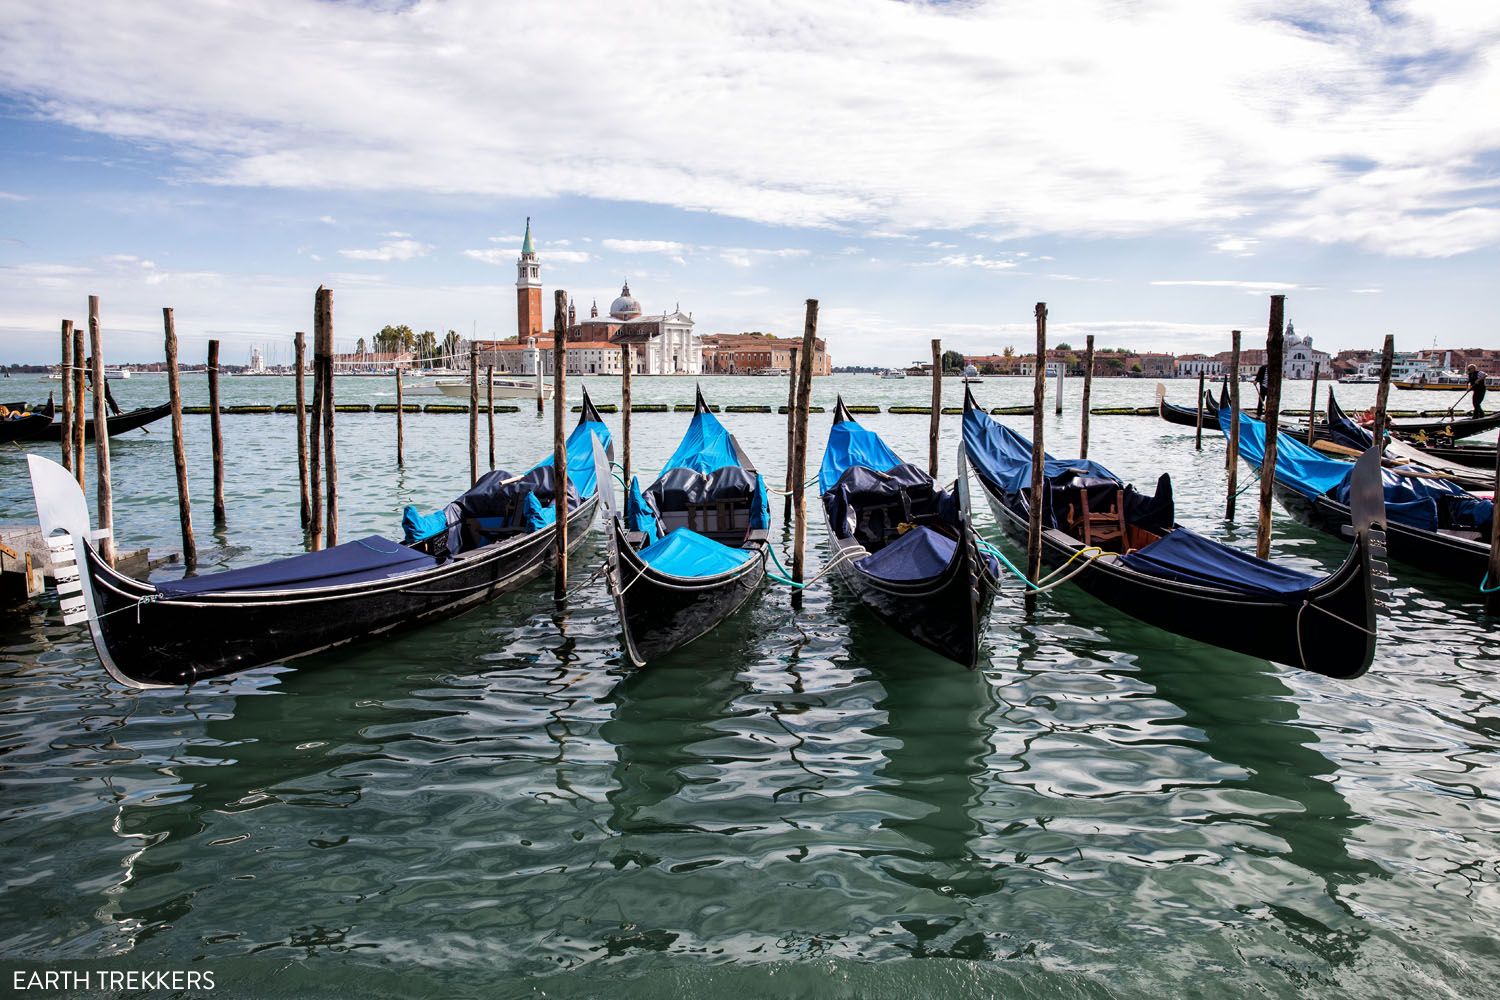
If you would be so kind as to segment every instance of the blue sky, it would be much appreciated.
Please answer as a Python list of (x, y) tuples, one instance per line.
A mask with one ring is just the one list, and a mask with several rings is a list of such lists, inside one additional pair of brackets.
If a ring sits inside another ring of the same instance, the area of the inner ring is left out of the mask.
[(894, 364), (925, 356), (929, 337), (971, 354), (1029, 343), (1033, 302), (1048, 301), (1054, 339), (1180, 352), (1226, 348), (1229, 328), (1263, 334), (1269, 293), (1286, 292), (1290, 318), (1322, 348), (1373, 347), (1389, 332), (1401, 347), (1500, 346), (1500, 10), (1495, 4), (1060, 0), (1043, 5), (743, 2), (719, 9), (674, 0), (643, 6), (589, 1), (557, 8), (461, 2), (345, 5), (269, 0), (250, 5), (109, 4), (80, 19), (57, 4), (12, 0), (0, 23), (0, 361), (52, 361), (61, 318), (83, 319), (87, 294), (101, 294), (111, 360), (159, 359), (161, 306), (172, 306), (189, 356), (215, 335), (238, 361), (257, 343), (285, 354), (293, 330), (310, 328), (313, 289), (332, 286), (341, 345), (391, 322), (503, 336), (515, 330), (514, 262), (525, 217), (532, 216), (546, 285), (606, 305), (626, 277), (648, 311), (682, 304), (703, 332), (800, 331), (803, 299), (817, 296), (836, 363)]

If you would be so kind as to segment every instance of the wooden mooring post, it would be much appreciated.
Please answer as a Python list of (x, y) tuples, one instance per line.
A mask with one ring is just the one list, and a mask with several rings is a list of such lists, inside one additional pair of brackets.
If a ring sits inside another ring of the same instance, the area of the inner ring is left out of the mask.
[(794, 466), (795, 460), (797, 415), (798, 359), (799, 347), (791, 346), (790, 354), (789, 385), (787, 411), (787, 469), (784, 486), (785, 491), (783, 520), (785, 524), (791, 522), (794, 511), (793, 497), (795, 476)]
[(1204, 409), (1204, 394), (1206, 386), (1206, 374), (1200, 369), (1197, 392), (1196, 407), (1195, 450), (1202, 451), (1202, 444)]
[(935, 481), (938, 477), (939, 465), (939, 440), (941, 416), (942, 381), (942, 348), (940, 339), (931, 339), (932, 366), (931, 409), (929, 428), (929, 474)]
[(1091, 389), (1094, 361), (1094, 335), (1090, 334), (1086, 336), (1084, 384), (1082, 392), (1081, 409), (1080, 458), (1086, 460), (1088, 452), (1091, 397)]
[(110, 436), (108, 432), (108, 415), (100, 314), (100, 303), (98, 295), (89, 295), (88, 300), (88, 320), (94, 389), (94, 424), (95, 430), (97, 525), (102, 534), (99, 549), (101, 556), (112, 568), (115, 564), (116, 545), (112, 533), (112, 491), (110, 457)]
[(1066, 363), (1064, 359), (1060, 358), (1058, 362), (1058, 368), (1056, 376), (1055, 393), (1055, 414), (1060, 415), (1063, 413), (1063, 403), (1066, 368)]
[[(1034, 583), (1038, 582), (1041, 574), (1042, 492), (1045, 454), (1043, 440), (1044, 426), (1046, 326), (1048, 312), (1046, 302), (1037, 302), (1034, 311), (1036, 326), (1036, 346), (1034, 363), (1032, 453), (1028, 527), (1027, 578)], [(1032, 603), (1033, 592), (1027, 591), (1028, 605)]]
[(1241, 331), (1234, 329), (1231, 333), (1231, 371), (1229, 384), (1230, 390), (1231, 426), (1226, 450), (1227, 482), (1226, 520), (1232, 523), (1235, 519), (1236, 511), (1240, 427), (1240, 397), (1239, 364), (1241, 349)]
[(322, 374), (324, 364), (322, 339), (317, 328), (315, 317), (312, 372), (313, 384), (313, 398), (307, 430), (307, 446), (309, 453), (310, 516), (308, 526), (310, 548), (315, 551), (322, 548), (323, 535), (322, 447), (322, 415), (324, 407), (324, 386)]
[(85, 396), (85, 330), (75, 326), (73, 333), (73, 424), (72, 431), (73, 467), (80, 489), (86, 492), (86, 472), (85, 443), (86, 421)]
[(622, 477), (627, 493), (630, 485), (632, 473), (631, 442), (631, 413), (632, 407), (631, 382), (633, 363), (633, 347), (628, 344), (621, 344), (622, 383)]
[(398, 365), (396, 369), (395, 379), (396, 391), (396, 462), (398, 469), (404, 469), (404, 422), (403, 379), (404, 370)]
[(222, 428), (219, 389), (219, 371), (220, 341), (212, 338), (208, 343), (207, 372), (208, 381), (213, 482), (213, 518), (215, 527), (222, 527), (226, 522), (226, 511)]
[(300, 522), (304, 532), (308, 529), (311, 513), (309, 490), (309, 480), (305, 372), (306, 349), (305, 332), (299, 331), (294, 334), (295, 374), (296, 439), (300, 496)]
[[(795, 409), (797, 417), (794, 439), (794, 454), (792, 474), (795, 523), (792, 576), (794, 582), (800, 584), (804, 582), (806, 537), (806, 479), (808, 424), (819, 302), (809, 298), (806, 302), (805, 322), (797, 380)], [(792, 603), (793, 609), (800, 609), (802, 602), (801, 587), (793, 589)]]
[(163, 308), (164, 343), (171, 414), (171, 431), (182, 543), (184, 568), (189, 574), (196, 569), (196, 546), (192, 527), (188, 472), (185, 452), (178, 346), (173, 308)]
[(554, 598), (560, 602), (567, 597), (568, 550), (568, 479), (565, 418), (568, 408), (566, 396), (566, 324), (568, 300), (566, 291), (560, 289), (555, 292), (554, 330), (553, 417), (554, 500), (556, 511), (556, 571), (554, 581)]
[(1266, 378), (1264, 434), (1264, 451), (1260, 473), (1260, 496), (1257, 535), (1257, 556), (1262, 559), (1268, 559), (1270, 553), (1272, 501), (1276, 463), (1276, 452), (1283, 372), (1284, 336), (1284, 295), (1272, 295), (1271, 299), (1266, 354)]
[(334, 336), (332, 314), (332, 291), (320, 285), (315, 296), (315, 339), (321, 337), (323, 345), (323, 398), (325, 410), (323, 421), (324, 433), (324, 473), (326, 488), (324, 544), (330, 548), (338, 545), (339, 523), (338, 496), (338, 480), (336, 454), (334, 370)]
[(478, 403), (479, 399), (478, 384), (478, 349), (471, 344), (469, 362), (470, 388), (469, 399), (469, 461), (471, 474), (470, 479), (471, 487), (477, 482), (479, 476), (478, 467)]
[(1498, 502), (1492, 503), (1491, 542), (1486, 574), (1484, 581), (1484, 599), (1486, 612), (1493, 614), (1500, 611), (1500, 543), (1500, 502), (1500, 435), (1497, 435), (1497, 456), (1493, 497)]
[(69, 320), (61, 320), (62, 357), (59, 372), (62, 377), (60, 440), (63, 467), (71, 472), (73, 464), (72, 459), (72, 356), (73, 322)]
[(1308, 417), (1307, 444), (1312, 447), (1315, 442), (1315, 431), (1320, 368), (1314, 358), (1311, 396)]
[(487, 382), (486, 401), (488, 437), (488, 460), (489, 470), (493, 471), (496, 466), (495, 443), (494, 392), (494, 366), (491, 364), (486, 367)]

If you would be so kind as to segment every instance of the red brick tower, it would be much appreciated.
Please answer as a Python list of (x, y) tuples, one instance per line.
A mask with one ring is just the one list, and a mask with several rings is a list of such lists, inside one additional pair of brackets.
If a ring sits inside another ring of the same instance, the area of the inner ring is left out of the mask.
[(542, 294), (538, 263), (532, 239), (528, 216), (521, 255), (518, 261), (517, 295), (518, 341), (524, 344), (528, 337), (539, 337), (543, 331), (543, 321)]

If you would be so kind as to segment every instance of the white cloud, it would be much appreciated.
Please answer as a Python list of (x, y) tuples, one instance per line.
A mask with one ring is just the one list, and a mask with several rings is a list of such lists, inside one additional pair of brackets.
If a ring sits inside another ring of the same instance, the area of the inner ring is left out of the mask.
[(942, 267), (975, 267), (992, 270), (1004, 270), (1013, 268), (1017, 266), (1017, 260), (997, 257), (992, 257), (981, 254), (956, 254), (946, 256), (936, 261), (934, 265)]
[(321, 215), (318, 221), (327, 224), (332, 225), (336, 224), (336, 219), (330, 215)]
[(1380, 288), (1358, 288), (1349, 290), (1353, 294), (1359, 294), (1363, 295), (1368, 294), (1381, 294), (1383, 290)]
[(720, 254), (721, 259), (732, 266), (743, 268), (749, 268), (752, 264), (750, 258), (745, 253), (726, 251)]
[(409, 238), (409, 234), (401, 233), (388, 233), (386, 241), (378, 247), (370, 249), (342, 249), (338, 252), (349, 259), (386, 262), (409, 260), (430, 255), (434, 246)]
[(618, 252), (627, 253), (657, 253), (679, 255), (687, 248), (682, 243), (673, 241), (625, 239), (613, 239), (607, 238), (602, 241), (602, 245), (607, 249)]
[(0, 201), (13, 201), (20, 202), (30, 200), (29, 196), (19, 194), (7, 191), (0, 191)]
[(1226, 235), (1219, 238), (1213, 245), (1215, 252), (1244, 257), (1253, 256), (1260, 241), (1252, 237), (1239, 237)]
[[(520, 255), (520, 247), (508, 248), (468, 249), (462, 251), (464, 256), (497, 266), (513, 266)], [(585, 263), (593, 258), (587, 251), (549, 250), (538, 252), (537, 256), (539, 264), (574, 264)]]
[[(1500, 87), (1500, 4), (1421, 2), (1268, 5), (1262, 0), (1068, 0), (1030, 5), (984, 0), (957, 5), (851, 0), (790, 11), (783, 0), (752, 0), (706, 13), (690, 0), (666, 0), (650, 8), (583, 0), (539, 21), (525, 4), (313, 4), (291, 0), (205, 7), (186, 19), (166, 0), (97, 6), (86, 19), (49, 0), (12, 0), (0, 25), (0, 89), (38, 114), (70, 126), (171, 151), (186, 179), (258, 187), (537, 198), (572, 196), (670, 206), (781, 225), (830, 227), (879, 239), (912, 239), (923, 230), (982, 232), (1005, 241), (1029, 234), (1136, 235), (1167, 229), (1351, 243), (1389, 255), (1445, 256), (1500, 243), (1500, 199), (1488, 170), (1500, 145), (1500, 117), (1483, 113)], [(181, 57), (151, 64), (134, 54), (164, 47)], [(549, 81), (544, 100), (516, 103), (541, 77)]]
[(1240, 280), (1212, 279), (1210, 280), (1155, 280), (1149, 283), (1154, 286), (1220, 287), (1241, 289), (1251, 293), (1278, 293), (1287, 292), (1301, 288), (1305, 290), (1316, 290), (1309, 287), (1300, 286), (1296, 283)]

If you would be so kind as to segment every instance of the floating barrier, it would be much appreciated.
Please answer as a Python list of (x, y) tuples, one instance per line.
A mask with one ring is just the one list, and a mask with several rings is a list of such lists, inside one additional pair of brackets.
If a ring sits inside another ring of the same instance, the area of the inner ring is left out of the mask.
[[(594, 409), (601, 413), (617, 413), (619, 408), (616, 404), (595, 404)], [(578, 413), (582, 412), (582, 404), (571, 407), (571, 412)]]
[[(908, 406), (902, 405), (888, 407), (887, 412), (893, 414), (924, 415), (931, 415), (931, 406)], [(852, 412), (854, 408), (850, 408)]]
[[(811, 414), (820, 414), (825, 412), (825, 408), (821, 406), (810, 405), (807, 411)], [(783, 415), (788, 414), (790, 408), (786, 405), (782, 405), (777, 408), (776, 412)]]
[(772, 412), (771, 406), (767, 405), (728, 405), (724, 407), (724, 412), (737, 413), (764, 413), (768, 414)]
[[(397, 404), (383, 403), (374, 405), (374, 412), (383, 413), (396, 413), (398, 408)], [(403, 413), (421, 413), (421, 408), (420, 404), (402, 404), (400, 408)], [(283, 411), (282, 407), (278, 407), (277, 412), (291, 412), (295, 413), (295, 406), (289, 406)]]

